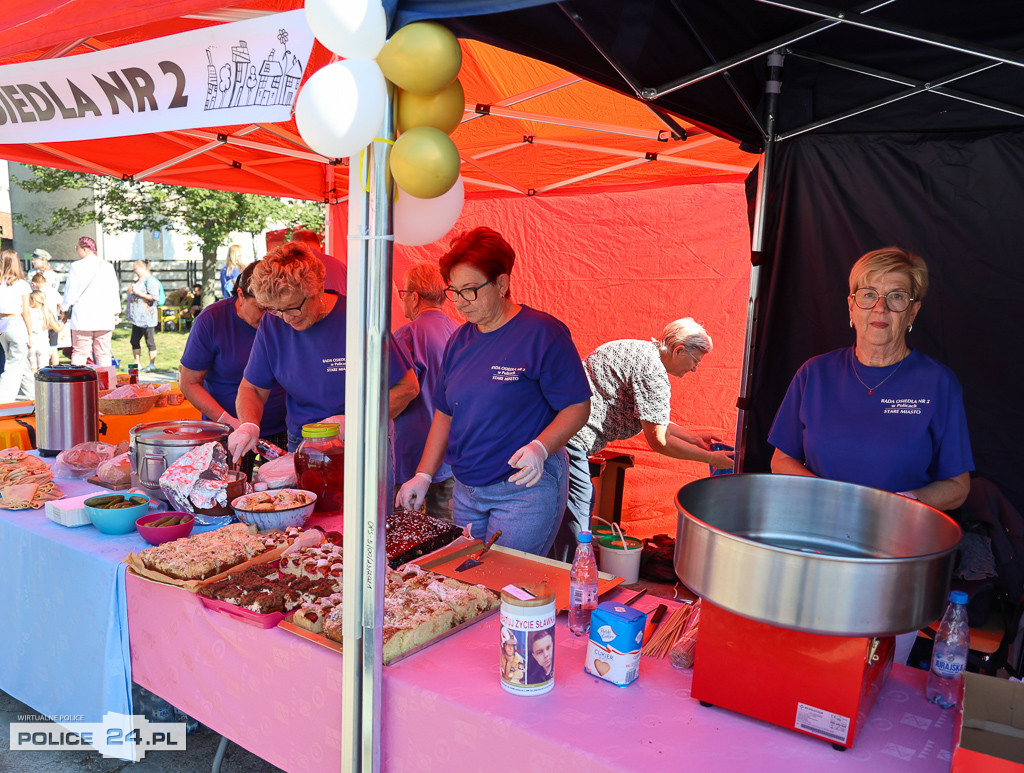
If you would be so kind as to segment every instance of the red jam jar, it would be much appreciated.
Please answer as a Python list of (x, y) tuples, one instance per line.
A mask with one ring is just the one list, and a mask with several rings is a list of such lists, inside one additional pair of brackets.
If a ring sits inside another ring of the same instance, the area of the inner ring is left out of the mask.
[(340, 514), (343, 510), (344, 472), (344, 442), (339, 433), (340, 425), (331, 423), (305, 424), (302, 430), (303, 439), (295, 454), (295, 465), (298, 487), (316, 494), (317, 498), (313, 514), (322, 516)]

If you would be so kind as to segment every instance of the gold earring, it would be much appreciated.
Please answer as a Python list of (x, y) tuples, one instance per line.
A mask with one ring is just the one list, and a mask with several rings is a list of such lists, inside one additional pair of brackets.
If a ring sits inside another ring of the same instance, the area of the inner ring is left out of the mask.
[(854, 327), (854, 323), (852, 319), (849, 322), (850, 329)]

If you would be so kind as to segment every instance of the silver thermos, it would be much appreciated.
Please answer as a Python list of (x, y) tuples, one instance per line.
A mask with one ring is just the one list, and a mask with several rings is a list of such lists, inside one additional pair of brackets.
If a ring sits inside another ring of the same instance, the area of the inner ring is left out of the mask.
[(80, 443), (98, 440), (98, 381), (96, 371), (84, 366), (59, 365), (39, 369), (35, 375), (36, 446), (41, 456), (53, 456)]

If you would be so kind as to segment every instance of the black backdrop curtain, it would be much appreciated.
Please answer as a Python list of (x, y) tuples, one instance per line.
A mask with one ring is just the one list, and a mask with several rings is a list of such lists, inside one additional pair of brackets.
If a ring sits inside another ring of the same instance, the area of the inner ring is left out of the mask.
[(1024, 132), (960, 134), (806, 135), (779, 144), (770, 176), (759, 315), (755, 333), (754, 385), (745, 466), (747, 472), (768, 471), (772, 449), (766, 440), (775, 412), (796, 369), (809, 357), (854, 343), (846, 301), (849, 269), (861, 254), (893, 243), (922, 255), (930, 268), (930, 287), (907, 343), (951, 367), (963, 385), (976, 471), (997, 483), (1019, 510), (1024, 510), (1024, 408), (1021, 403), (1024, 367)]

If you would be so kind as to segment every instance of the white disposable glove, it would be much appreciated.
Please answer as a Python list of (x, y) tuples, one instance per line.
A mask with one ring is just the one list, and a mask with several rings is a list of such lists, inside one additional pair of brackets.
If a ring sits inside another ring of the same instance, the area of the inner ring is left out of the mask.
[(321, 423), (327, 424), (331, 423), (339, 425), (339, 433), (342, 438), (344, 437), (345, 429), (345, 415), (333, 415), (322, 420)]
[(233, 429), (238, 429), (239, 425), (238, 419), (234, 417), (226, 411), (223, 411), (219, 418), (217, 419), (217, 423), (228, 425)]
[(232, 456), (232, 460), (237, 463), (239, 459), (247, 453), (254, 450), (259, 437), (260, 427), (252, 422), (246, 422), (237, 427), (228, 437), (228, 449)]
[(424, 472), (418, 472), (402, 485), (396, 498), (396, 503), (405, 510), (416, 511), (423, 502), (433, 477)]
[(548, 452), (540, 439), (535, 439), (515, 452), (508, 462), (510, 466), (520, 468), (520, 471), (510, 476), (509, 481), (519, 485), (533, 486), (541, 479), (545, 460), (548, 458)]

